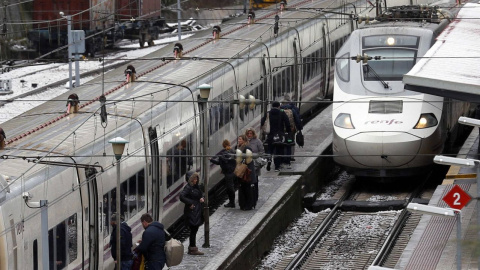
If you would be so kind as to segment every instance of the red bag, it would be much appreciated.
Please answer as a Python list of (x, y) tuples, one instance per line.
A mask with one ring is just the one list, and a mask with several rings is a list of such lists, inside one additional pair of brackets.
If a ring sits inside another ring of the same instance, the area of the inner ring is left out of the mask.
[(144, 258), (142, 254), (136, 252), (136, 250), (134, 250), (133, 254), (133, 263), (131, 269), (132, 270), (144, 270)]
[(252, 171), (247, 167), (244, 174), (242, 178), (242, 182), (250, 182), (251, 180), (251, 173)]

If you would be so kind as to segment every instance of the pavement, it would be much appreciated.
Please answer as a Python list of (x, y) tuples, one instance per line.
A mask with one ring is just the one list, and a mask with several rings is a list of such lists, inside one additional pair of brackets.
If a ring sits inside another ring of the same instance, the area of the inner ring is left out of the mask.
[[(257, 263), (256, 256), (264, 255), (262, 251), (252, 255), (251, 253), (265, 247), (259, 247), (263, 245), (270, 247), (272, 243), (264, 243), (271, 240), (262, 240), (270, 231), (272, 242), (279, 231), (274, 233), (271, 229), (265, 228), (271, 219), (279, 218), (284, 221), (286, 227), (292, 218), (278, 212), (278, 207), (288, 203), (292, 196), (299, 199), (291, 203), (296, 206), (298, 214), (302, 211), (301, 206), (301, 196), (291, 195), (293, 189), (303, 190), (299, 180), (315, 163), (318, 158), (313, 156), (321, 154), (331, 143), (332, 128), (328, 121), (331, 116), (331, 105), (306, 125), (303, 131), (306, 143), (304, 148), (296, 147), (295, 154), (296, 161), (292, 163), (292, 170), (283, 169), (278, 173), (274, 172), (272, 163), (272, 171), (267, 171), (263, 167), (259, 181), (259, 197), (256, 209), (245, 211), (240, 210), (238, 204), (238, 192), (236, 196), (236, 209), (220, 207), (210, 218), (210, 248), (201, 248), (204, 241), (204, 226), (200, 226), (197, 236), (197, 247), (206, 254), (202, 256), (194, 256), (186, 254), (189, 243), (188, 239), (184, 242), (185, 254), (181, 264), (168, 269), (248, 269), (252, 263)], [(253, 262), (247, 263), (232, 262), (233, 260), (244, 261), (244, 259), (234, 257), (244, 256)], [(253, 244), (253, 251), (248, 251), (248, 246)], [(286, 211), (291, 214), (291, 210)]]
[[(447, 270), (458, 269), (478, 269), (480, 265), (479, 262), (479, 255), (480, 239), (478, 236), (478, 231), (480, 223), (477, 212), (480, 210), (474, 197), (478, 197), (477, 192), (476, 167), (468, 168), (456, 166), (451, 166), (442, 185), (438, 185), (428, 205), (445, 208), (449, 207), (446, 202), (442, 200), (455, 185), (459, 185), (463, 190), (469, 194), (472, 199), (461, 211), (461, 245), (460, 249), (461, 267), (457, 263), (457, 218), (449, 217), (435, 216), (423, 214), (419, 224), (411, 236), (409, 242), (394, 269), (423, 269)], [(474, 128), (456, 157), (463, 158), (477, 159), (477, 150), (479, 142), (479, 133), (477, 128)]]

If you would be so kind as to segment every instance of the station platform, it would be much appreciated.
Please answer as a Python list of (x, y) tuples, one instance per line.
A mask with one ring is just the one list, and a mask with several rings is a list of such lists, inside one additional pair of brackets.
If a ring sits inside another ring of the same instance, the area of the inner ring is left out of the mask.
[[(435, 216), (424, 214), (414, 232), (410, 237), (410, 240), (402, 254), (394, 269), (416, 270), (420, 269), (425, 270), (431, 269), (440, 270), (448, 270), (457, 269), (457, 235), (456, 218), (448, 217)], [(442, 184), (437, 187), (429, 203), (430, 206), (445, 207), (449, 207), (442, 199), (452, 188), (454, 185), (458, 185), (471, 196), (471, 200), (461, 211), (461, 232), (462, 236), (461, 243), (461, 269), (479, 269), (479, 255), (478, 251), (480, 240), (478, 233), (480, 226), (477, 220), (477, 200), (473, 199), (477, 196), (476, 167), (470, 168), (466, 168), (455, 166), (451, 166)], [(465, 142), (457, 157), (477, 159), (477, 150), (479, 142), (479, 133), (477, 128), (474, 128)]]
[(169, 269), (252, 269), (265, 252), (269, 250), (276, 236), (295, 218), (299, 216), (302, 211), (301, 202), (305, 188), (302, 178), (306, 175), (315, 175), (310, 172), (318, 167), (316, 163), (319, 158), (311, 156), (318, 156), (328, 148), (332, 141), (331, 110), (331, 105), (308, 123), (303, 130), (305, 141), (305, 148), (295, 147), (295, 162), (292, 162), (292, 169), (283, 169), (279, 172), (274, 172), (273, 165), (270, 172), (263, 168), (259, 180), (259, 198), (255, 209), (248, 211), (240, 210), (238, 204), (238, 192), (236, 196), (236, 209), (220, 206), (210, 218), (210, 248), (203, 248), (204, 240), (204, 226), (200, 226), (197, 236), (197, 248), (206, 254), (199, 256), (187, 255), (188, 239), (184, 242), (185, 254), (181, 264)]

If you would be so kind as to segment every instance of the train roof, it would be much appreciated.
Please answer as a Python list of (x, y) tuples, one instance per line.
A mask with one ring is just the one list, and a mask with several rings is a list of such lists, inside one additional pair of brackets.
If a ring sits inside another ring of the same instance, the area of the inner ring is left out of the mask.
[(474, 72), (480, 70), (480, 63), (477, 59), (480, 57), (479, 38), (476, 33), (480, 33), (480, 5), (476, 3), (467, 3), (459, 12), (457, 17), (437, 39), (437, 41), (434, 45), (420, 61), (404, 76), (403, 80), (406, 89), (429, 94), (473, 102), (480, 102), (480, 76)]
[[(105, 81), (100, 77), (63, 94), (1, 124), (7, 135), (7, 144), (0, 160), (0, 174), (11, 180), (19, 177), (34, 165), (25, 161), (22, 157), (42, 157), (49, 153), (59, 160), (63, 160), (82, 151), (88, 154), (84, 147), (94, 141), (111, 139), (118, 128), (135, 124), (133, 119), (148, 118), (147, 112), (165, 110), (170, 103), (159, 101), (170, 99), (178, 100), (192, 99), (191, 94), (179, 87), (172, 87), (166, 84), (189, 86), (191, 90), (208, 80), (205, 75), (215, 69), (223, 67), (230, 69), (224, 62), (237, 55), (248, 55), (256, 49), (263, 50), (265, 44), (274, 38), (272, 29), (273, 17), (278, 11), (267, 10), (258, 12), (256, 17), (259, 23), (247, 26), (244, 18), (233, 20), (222, 26), (223, 39), (212, 41), (210, 31), (200, 31), (191, 38), (182, 41), (185, 57), (214, 58), (219, 60), (176, 61), (164, 59), (172, 56), (173, 43), (141, 59), (132, 62), (140, 78), (137, 82), (130, 84), (124, 83), (124, 68), (109, 71)], [(293, 11), (282, 14), (282, 20), (288, 20), (289, 27), (282, 27), (279, 35), (308, 20), (301, 20), (322, 15), (298, 11)], [(67, 97), (74, 92), (80, 97), (81, 113), (65, 114)], [(106, 127), (102, 128), (99, 118), (100, 104), (98, 99), (104, 92), (107, 99), (106, 109), (109, 115)], [(290, 7), (300, 4), (304, 7), (318, 8), (326, 4), (307, 1), (290, 1)], [(177, 93), (183, 95), (178, 98)], [(118, 102), (120, 100), (129, 102)]]

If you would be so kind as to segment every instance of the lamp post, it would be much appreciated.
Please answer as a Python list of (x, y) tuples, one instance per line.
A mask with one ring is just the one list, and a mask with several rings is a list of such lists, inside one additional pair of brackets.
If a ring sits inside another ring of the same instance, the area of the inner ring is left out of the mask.
[(205, 241), (202, 247), (206, 248), (210, 247), (209, 238), (209, 211), (208, 188), (208, 177), (209, 167), (207, 155), (208, 137), (207, 114), (207, 104), (210, 91), (212, 87), (207, 84), (203, 84), (196, 88), (200, 90), (200, 92), (198, 99), (200, 110), (202, 114), (201, 120), (202, 134), (202, 154), (203, 158), (202, 159), (203, 163), (202, 167), (204, 184), (205, 188), (204, 213), (204, 218), (205, 222), (204, 229), (204, 237)]
[(117, 175), (116, 198), (116, 252), (117, 266), (119, 266), (121, 261), (120, 243), (120, 217), (121, 213), (120, 196), (120, 161), (122, 157), (125, 145), (129, 142), (121, 137), (117, 137), (109, 141), (112, 145), (113, 150), (115, 157), (117, 161)]
[(424, 205), (416, 203), (410, 203), (406, 206), (408, 210), (415, 211), (423, 214), (427, 214), (441, 216), (445, 216), (456, 217), (457, 221), (457, 270), (461, 270), (461, 256), (462, 252), (461, 245), (461, 211), (457, 209), (448, 208), (444, 208), (432, 206)]
[(72, 87), (72, 64), (71, 60), (72, 52), (71, 43), (72, 45), (73, 41), (71, 30), (71, 15), (68, 15), (64, 16), (64, 12), (59, 12), (59, 15), (63, 18), (67, 20), (67, 26), (68, 46), (68, 53), (69, 71), (69, 88), (71, 91)]

